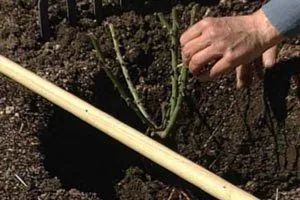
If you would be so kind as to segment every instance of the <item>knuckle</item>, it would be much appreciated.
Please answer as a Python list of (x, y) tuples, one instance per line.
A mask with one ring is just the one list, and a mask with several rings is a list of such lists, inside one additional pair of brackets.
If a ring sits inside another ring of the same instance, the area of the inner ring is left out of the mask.
[(211, 27), (207, 30), (208, 36), (210, 39), (214, 39), (218, 36), (217, 33), (217, 32), (214, 27)]
[(214, 20), (214, 18), (212, 17), (207, 17), (202, 20), (202, 25), (208, 27), (212, 25)]
[(229, 50), (228, 52), (227, 50), (226, 56), (227, 62), (229, 62), (231, 64), (235, 63), (236, 59), (237, 59), (237, 55), (231, 50)]
[(220, 40), (219, 42), (218, 40), (217, 46), (218, 48), (223, 50), (227, 48), (228, 45), (226, 41), (222, 40)]

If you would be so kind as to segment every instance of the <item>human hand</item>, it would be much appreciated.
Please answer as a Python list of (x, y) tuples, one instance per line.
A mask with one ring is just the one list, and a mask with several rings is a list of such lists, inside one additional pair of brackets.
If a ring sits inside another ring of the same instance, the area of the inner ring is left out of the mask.
[[(211, 18), (206, 18), (200, 21), (190, 28), (181, 36), (180, 40), (182, 48), (182, 58), (185, 65), (188, 66), (190, 71), (204, 81), (213, 79), (226, 72), (243, 64), (243, 67), (237, 68), (238, 75), (238, 79), (242, 80), (240, 85), (243, 85), (244, 77), (248, 77), (249, 73), (253, 70), (248, 64), (252, 61), (261, 56), (265, 51), (283, 40), (283, 37), (268, 20), (262, 11), (260, 10), (251, 15), (233, 17)], [(209, 70), (203, 71), (202, 66), (215, 60), (215, 63)], [(270, 58), (274, 53), (274, 49), (267, 52), (265, 58)], [(268, 60), (272, 63), (273, 61)]]

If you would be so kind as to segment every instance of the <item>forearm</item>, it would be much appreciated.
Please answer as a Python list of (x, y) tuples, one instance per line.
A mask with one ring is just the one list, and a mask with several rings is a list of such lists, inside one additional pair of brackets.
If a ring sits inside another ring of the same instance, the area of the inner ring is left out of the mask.
[(266, 16), (272, 24), (280, 33), (286, 37), (292, 37), (296, 36), (300, 34), (300, 0), (271, 0), (271, 1), (264, 5), (262, 9)]

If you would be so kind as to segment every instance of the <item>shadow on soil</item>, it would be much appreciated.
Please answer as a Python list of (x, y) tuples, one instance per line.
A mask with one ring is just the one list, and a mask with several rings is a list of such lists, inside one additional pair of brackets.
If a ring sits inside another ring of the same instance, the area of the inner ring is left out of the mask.
[(276, 120), (279, 125), (284, 125), (285, 120), (287, 116), (286, 98), (289, 92), (291, 81), (292, 78), (296, 85), (296, 92), (298, 97), (300, 97), (300, 83), (299, 79), (300, 69), (300, 58), (297, 57), (293, 59), (276, 64), (273, 68), (267, 69), (265, 74), (264, 81), (264, 97), (266, 106), (273, 114)]
[[(300, 57), (292, 59), (276, 64), (273, 68), (266, 70), (264, 78), (264, 93), (265, 113), (265, 117), (269, 122), (268, 128), (272, 134), (275, 141), (275, 149), (276, 157), (278, 165), (278, 169), (282, 170), (287, 169), (288, 163), (289, 163), (288, 158), (288, 143), (286, 134), (285, 129), (285, 122), (288, 114), (287, 103), (287, 97), (290, 91), (291, 81), (295, 85), (296, 89), (295, 93), (298, 98), (300, 93), (300, 83), (299, 79), (300, 69)], [(295, 163), (298, 163), (298, 157), (296, 154), (296, 159)]]
[[(150, 174), (153, 180), (157, 179), (177, 186), (186, 188), (187, 192), (191, 191), (192, 194), (210, 199), (207, 195), (197, 189), (171, 173), (121, 144), (63, 110), (57, 108), (53, 116), (48, 124), (48, 128), (40, 133), (40, 138), (41, 144), (40, 149), (44, 157), (44, 165), (47, 171), (53, 176), (58, 177), (61, 182), (66, 189), (76, 188), (82, 191), (97, 193), (101, 198), (108, 199), (116, 199), (115, 187), (117, 182), (121, 180), (125, 175), (125, 170), (132, 166), (138, 166), (146, 173)], [(118, 119), (142, 131), (145, 131), (145, 126), (141, 125), (139, 120), (133, 111), (126, 106), (105, 75), (99, 75), (96, 79), (97, 81), (95, 89), (96, 93), (94, 102), (96, 102), (98, 108), (112, 115)]]
[[(42, 132), (40, 137), (41, 145), (41, 150), (44, 155), (44, 164), (46, 169), (50, 174), (59, 178), (65, 188), (76, 188), (82, 191), (89, 191), (98, 193), (102, 197), (106, 199), (112, 199), (115, 197), (114, 186), (118, 180), (124, 176), (124, 170), (133, 165), (136, 165), (139, 159), (138, 155), (123, 145), (114, 140), (65, 111), (57, 109), (49, 123), (47, 129)], [(119, 96), (105, 77), (98, 77), (95, 90), (96, 92), (95, 101), (98, 107), (104, 111), (111, 114), (122, 121), (143, 131), (143, 127), (139, 122), (134, 113), (120, 100)]]

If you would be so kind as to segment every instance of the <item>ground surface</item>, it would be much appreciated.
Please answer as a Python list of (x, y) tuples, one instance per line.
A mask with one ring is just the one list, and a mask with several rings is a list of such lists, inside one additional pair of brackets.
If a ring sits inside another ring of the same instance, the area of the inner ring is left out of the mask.
[[(79, 120), (5, 77), (0, 75), (0, 199), (160, 199), (214, 199), (207, 195), (97, 131)], [(296, 77), (300, 70), (300, 42), (297, 38), (285, 42), (281, 47), (278, 63), (274, 69), (266, 71), (264, 82), (254, 78), (252, 88), (241, 91), (235, 90), (234, 74), (229, 74), (212, 83), (201, 83), (197, 79), (190, 77), (187, 88), (183, 110), (172, 140), (164, 141), (166, 145), (183, 155), (246, 190), (263, 199), (275, 198), (277, 187), (280, 199), (300, 199), (300, 122), (299, 81)], [(97, 62), (86, 34), (93, 31), (99, 39), (101, 46), (112, 68), (118, 67), (110, 38), (102, 23), (99, 27), (94, 21), (91, 4), (86, 0), (78, 1), (79, 22), (76, 27), (68, 26), (65, 19), (66, 15), (65, 6), (61, 1), (52, 0), (50, 5), (51, 39), (48, 43), (41, 40), (39, 34), (36, 0), (31, 1), (19, 0), (0, 0), (0, 53), (91, 103), (141, 131), (146, 130), (132, 111), (126, 107)], [(170, 67), (169, 40), (154, 14), (158, 11), (170, 12), (171, 4), (175, 5), (176, 1), (150, 1), (145, 5), (131, 1), (124, 1), (124, 11), (110, 5), (105, 6), (105, 22), (114, 23), (133, 81), (141, 95), (149, 112), (159, 123), (161, 116), (160, 105), (167, 100), (170, 89), (169, 79)], [(200, 1), (203, 5), (198, 17), (202, 16), (209, 6), (211, 16), (232, 15), (251, 12), (260, 7), (262, 1), (245, 1), (229, 0), (219, 6), (217, 1)], [(188, 20), (192, 2), (177, 4), (181, 17), (183, 31)]]

